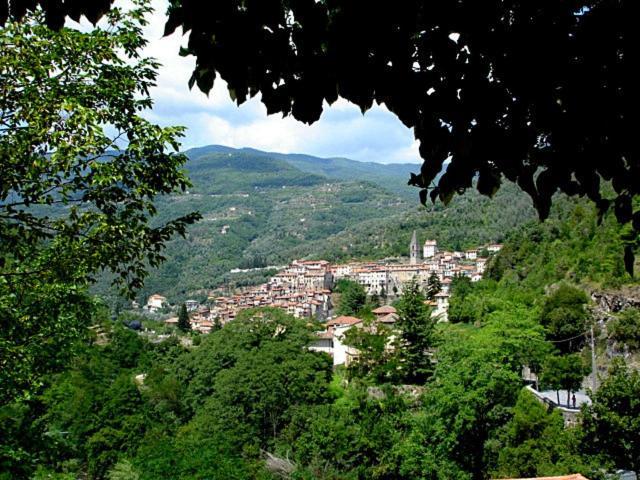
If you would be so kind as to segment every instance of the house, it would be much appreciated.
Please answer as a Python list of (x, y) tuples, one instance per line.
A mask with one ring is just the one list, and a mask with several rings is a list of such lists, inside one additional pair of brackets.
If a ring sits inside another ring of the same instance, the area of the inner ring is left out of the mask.
[(423, 249), (423, 258), (428, 259), (426, 258), (431, 258), (435, 256), (438, 250), (437, 247), (437, 241), (435, 240), (427, 240), (424, 242)]
[(342, 365), (348, 366), (350, 362), (357, 358), (358, 352), (355, 348), (347, 346), (343, 343), (346, 332), (353, 327), (361, 328), (363, 324), (362, 320), (358, 318), (350, 316), (340, 316), (327, 322), (328, 331), (333, 331), (333, 366)]
[(323, 352), (333, 356), (334, 343), (333, 342), (333, 330), (332, 328), (325, 331), (319, 332), (316, 333), (316, 338), (310, 345), (308, 349), (314, 351)]
[(388, 325), (390, 326), (395, 324), (398, 319), (397, 311), (394, 307), (387, 305), (375, 309), (371, 312), (376, 316), (376, 322)]
[(449, 299), (450, 295), (443, 292), (441, 292), (435, 295), (436, 307), (434, 311), (432, 312), (432, 316), (440, 316), (440, 321), (448, 321), (448, 317), (447, 315), (449, 303)]
[(185, 300), (185, 305), (188, 312), (192, 312), (197, 310), (200, 305), (198, 301), (189, 299), (191, 300)]
[(144, 308), (151, 312), (156, 312), (160, 310), (167, 305), (167, 298), (158, 294), (154, 294), (148, 297), (147, 303)]
[(492, 253), (496, 253), (502, 249), (503, 245), (501, 244), (492, 244), (488, 246), (487, 245), (487, 250)]

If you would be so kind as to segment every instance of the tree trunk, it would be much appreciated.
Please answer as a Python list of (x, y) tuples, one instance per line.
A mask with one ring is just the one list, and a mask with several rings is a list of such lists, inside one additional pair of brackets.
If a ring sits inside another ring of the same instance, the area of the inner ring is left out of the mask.
[(559, 394), (559, 390), (556, 390), (557, 396), (557, 405), (559, 406), (561, 405), (560, 400)]

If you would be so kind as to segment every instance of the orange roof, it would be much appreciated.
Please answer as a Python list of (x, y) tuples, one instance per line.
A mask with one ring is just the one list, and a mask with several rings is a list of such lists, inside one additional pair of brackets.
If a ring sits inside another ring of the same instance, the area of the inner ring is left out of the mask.
[(352, 325), (363, 322), (362, 321), (362, 320), (355, 317), (349, 316), (340, 316), (336, 318), (327, 322), (327, 325)]
[(572, 474), (570, 475), (559, 476), (545, 477), (523, 478), (515, 479), (503, 479), (506, 480), (589, 480), (580, 474)]
[(398, 312), (397, 311), (394, 307), (387, 305), (376, 308), (371, 312), (377, 315), (384, 315), (394, 313)]

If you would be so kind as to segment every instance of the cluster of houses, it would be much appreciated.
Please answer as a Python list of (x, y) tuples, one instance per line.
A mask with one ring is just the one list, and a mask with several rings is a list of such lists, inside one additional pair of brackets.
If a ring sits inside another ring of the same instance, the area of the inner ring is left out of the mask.
[[(217, 324), (222, 325), (234, 319), (242, 309), (264, 307), (279, 308), (298, 318), (315, 318), (331, 327), (325, 334), (326, 338), (335, 331), (339, 336), (346, 325), (335, 323), (338, 319), (332, 319), (333, 307), (331, 299), (331, 291), (336, 282), (342, 279), (349, 279), (362, 285), (368, 295), (378, 297), (384, 303), (401, 295), (405, 285), (413, 281), (426, 288), (431, 277), (437, 277), (441, 285), (441, 290), (432, 301), (433, 314), (446, 321), (451, 282), (457, 276), (466, 276), (472, 281), (480, 280), (485, 269), (487, 258), (483, 251), (490, 254), (499, 251), (502, 246), (496, 243), (482, 248), (463, 251), (439, 251), (436, 240), (426, 240), (421, 249), (414, 231), (409, 248), (409, 261), (354, 262), (345, 264), (333, 264), (324, 260), (297, 260), (269, 279), (267, 283), (242, 290), (231, 296), (209, 297), (207, 305), (200, 305), (197, 301), (187, 300), (186, 306), (189, 313), (192, 329), (204, 333), (209, 333)], [(143, 308), (152, 312), (161, 311), (167, 304), (167, 298), (157, 294), (149, 297), (147, 304)], [(177, 317), (166, 320), (168, 324), (177, 324)], [(337, 358), (346, 358), (346, 354), (338, 353)]]
[[(398, 319), (396, 309), (392, 306), (386, 305), (376, 308), (371, 312), (375, 315), (375, 319), (370, 325), (365, 326), (363, 320), (352, 316), (339, 316), (326, 322), (324, 330), (317, 333), (317, 339), (310, 345), (310, 349), (316, 351), (324, 352), (330, 355), (333, 359), (334, 366), (343, 365), (347, 366), (352, 362), (358, 358), (359, 353), (357, 349), (345, 343), (345, 334), (352, 328), (365, 328), (376, 329), (380, 324), (392, 329)], [(392, 348), (390, 341), (389, 348)], [(394, 337), (390, 337), (391, 342)]]

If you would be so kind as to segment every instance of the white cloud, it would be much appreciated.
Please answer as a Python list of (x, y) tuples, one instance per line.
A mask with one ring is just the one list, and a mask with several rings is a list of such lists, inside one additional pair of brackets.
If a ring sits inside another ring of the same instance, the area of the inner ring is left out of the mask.
[(225, 83), (218, 77), (208, 97), (195, 87), (190, 92), (187, 83), (195, 64), (194, 57), (182, 57), (178, 55), (179, 47), (186, 44), (188, 38), (179, 31), (168, 37), (162, 37), (165, 22), (166, 0), (152, 0), (155, 12), (145, 32), (150, 42), (144, 53), (159, 60), (163, 65), (159, 71), (158, 84), (151, 92), (155, 102), (154, 110), (148, 113), (149, 119), (163, 125), (184, 125), (188, 129), (182, 145), (186, 148), (216, 143), (233, 147), (247, 147), (289, 153), (304, 153), (327, 157), (345, 157), (359, 160), (386, 163), (408, 162), (413, 163), (420, 162), (417, 145), (411, 130), (407, 128), (383, 106), (375, 106), (363, 116), (357, 106), (341, 98), (331, 106), (326, 105), (321, 119), (310, 126), (297, 121), (290, 117), (282, 118), (280, 114), (268, 116), (259, 96), (249, 100), (239, 107), (231, 101)]

